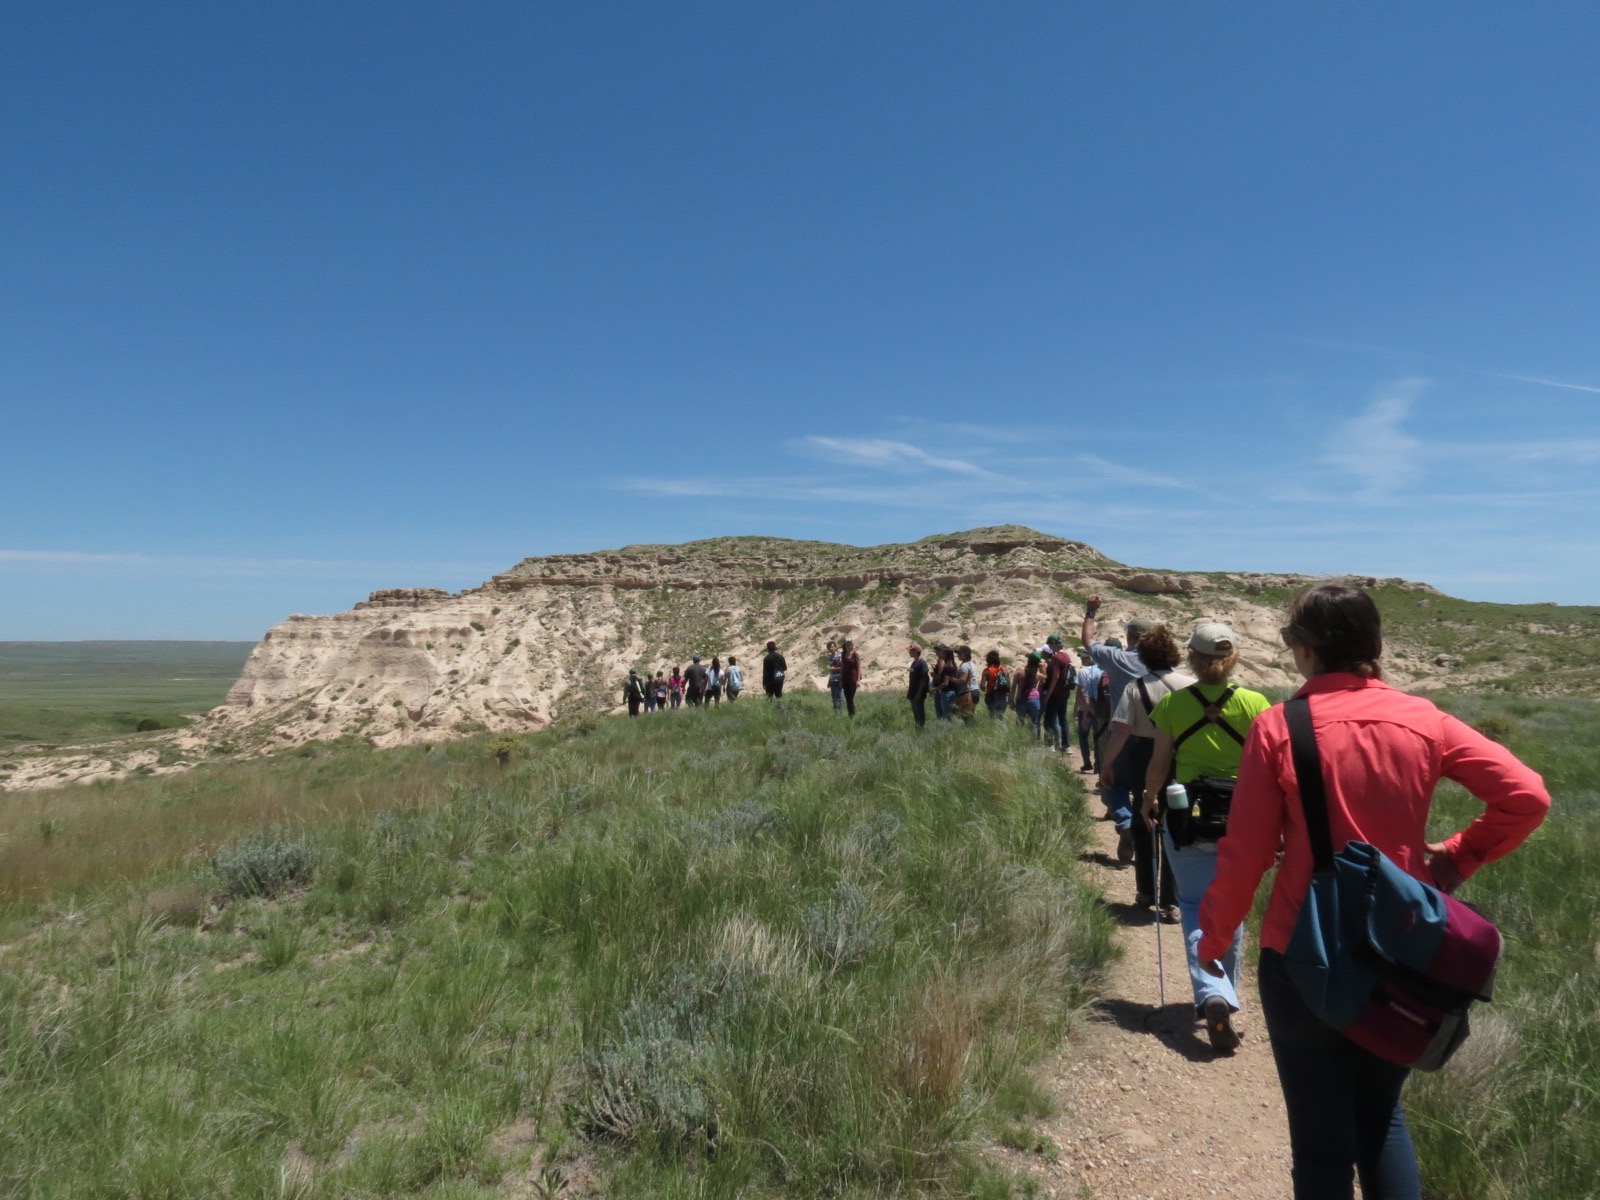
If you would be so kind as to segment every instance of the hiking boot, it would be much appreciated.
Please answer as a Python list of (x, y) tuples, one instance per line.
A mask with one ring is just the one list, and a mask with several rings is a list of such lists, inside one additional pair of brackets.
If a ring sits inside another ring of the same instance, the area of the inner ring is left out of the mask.
[(1163, 923), (1170, 924), (1177, 924), (1179, 921), (1179, 911), (1176, 905), (1169, 904), (1161, 906), (1160, 913), (1160, 918)]
[(1240, 1039), (1231, 1022), (1231, 1011), (1228, 1002), (1220, 996), (1213, 996), (1206, 1001), (1202, 1008), (1202, 1015), (1211, 1047), (1220, 1053), (1232, 1053), (1240, 1043)]
[(1119, 864), (1126, 865), (1133, 862), (1135, 856), (1133, 834), (1131, 826), (1119, 830), (1116, 856)]
[(1080, 773), (1096, 773), (1097, 768), (1088, 764), (1079, 767)]

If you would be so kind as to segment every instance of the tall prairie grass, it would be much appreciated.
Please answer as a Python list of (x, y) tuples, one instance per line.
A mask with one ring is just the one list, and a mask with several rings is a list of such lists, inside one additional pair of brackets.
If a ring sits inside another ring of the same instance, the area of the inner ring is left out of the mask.
[[(987, 722), (913, 732), (899, 703), (868, 697), (854, 723), (808, 697), (776, 706), (756, 701), (503, 743), (470, 742), (428, 752), (340, 752), (57, 796), (54, 866), (31, 877), (32, 915), (15, 919), (0, 971), (0, 1192), (31, 1196), (374, 1196), (583, 1195), (734, 1197), (1013, 1194), (981, 1148), (1042, 1103), (1030, 1072), (1072, 1025), (1110, 952), (1108, 923), (1076, 876), (1088, 824), (1079, 788), (1032, 742)], [(122, 885), (104, 884), (79, 858), (105, 852)], [(46, 814), (8, 814), (9, 843)], [(128, 852), (116, 855), (119, 808)]]
[[(1428, 1195), (1436, 1200), (1562, 1200), (1600, 1196), (1600, 707), (1587, 699), (1452, 697), (1444, 705), (1499, 738), (1544, 775), (1554, 800), (1548, 821), (1520, 850), (1476, 874), (1459, 893), (1495, 919), (1507, 941), (1494, 1000), (1474, 1014), (1474, 1035), (1443, 1072), (1412, 1077), (1407, 1097)], [(1454, 784), (1443, 787), (1434, 807), (1434, 835), (1462, 827), (1482, 808)]]

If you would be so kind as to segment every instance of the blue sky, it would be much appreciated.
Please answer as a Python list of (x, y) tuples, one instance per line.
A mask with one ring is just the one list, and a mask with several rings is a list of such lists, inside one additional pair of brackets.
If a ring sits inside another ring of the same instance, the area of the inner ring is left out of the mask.
[(7, 453), (0, 485), (0, 638), (255, 637), (287, 613), (339, 611), (378, 586), (469, 586), (525, 556), (743, 532), (876, 543), (1012, 520), (1080, 539), (1138, 565), (1404, 574), (1477, 599), (1600, 603), (1600, 328), (1600, 108), (1592, 102), (1600, 10), (1587, 5), (799, 4), (38, 3), (9, 4), (0, 16), (0, 414)]

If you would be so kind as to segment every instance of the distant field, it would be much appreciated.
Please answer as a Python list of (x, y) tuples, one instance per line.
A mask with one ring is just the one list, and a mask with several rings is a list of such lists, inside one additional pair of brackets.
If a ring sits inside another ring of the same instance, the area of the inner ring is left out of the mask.
[(152, 641), (106, 641), (98, 642), (0, 642), (0, 750), (35, 742), (57, 743), (90, 741), (134, 732), (142, 720), (157, 721), (167, 728), (182, 724), (184, 715), (205, 711), (219, 704), (239, 673), (254, 644), (244, 642)]

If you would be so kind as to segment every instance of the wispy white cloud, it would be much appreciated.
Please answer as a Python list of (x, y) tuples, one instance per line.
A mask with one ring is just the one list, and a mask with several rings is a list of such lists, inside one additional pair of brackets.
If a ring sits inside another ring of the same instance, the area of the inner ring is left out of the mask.
[(1093, 454), (1081, 454), (1075, 457), (1077, 462), (1112, 481), (1140, 487), (1193, 491), (1204, 491), (1198, 486), (1177, 478), (1110, 461)]
[(964, 460), (936, 456), (910, 443), (886, 439), (810, 436), (798, 440), (796, 445), (803, 453), (842, 464), (868, 466), (900, 470), (919, 469), (944, 471), (984, 478), (991, 477), (992, 472)]
[(265, 558), (145, 554), (141, 553), (94, 553), (64, 550), (18, 549), (0, 548), (0, 571), (8, 568), (81, 569), (129, 572), (151, 572), (190, 576), (312, 578), (352, 578), (376, 575), (439, 576), (486, 576), (496, 569), (482, 564), (330, 560), (299, 558)]
[(1600, 386), (1577, 383), (1544, 377), (1502, 372), (1481, 372), (1490, 377), (1535, 384), (1560, 389), (1600, 395)]
[(1415, 377), (1398, 380), (1375, 396), (1364, 413), (1339, 429), (1325, 455), (1325, 461), (1360, 480), (1360, 497), (1370, 502), (1388, 500), (1395, 492), (1418, 479), (1421, 442), (1402, 428), (1417, 398), (1428, 385), (1428, 380)]

